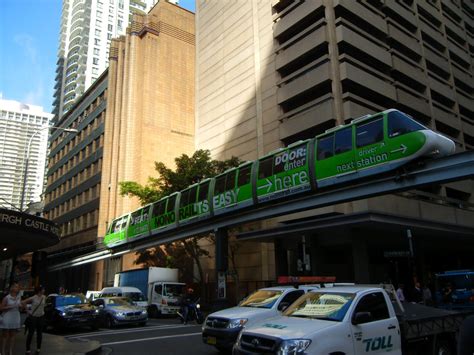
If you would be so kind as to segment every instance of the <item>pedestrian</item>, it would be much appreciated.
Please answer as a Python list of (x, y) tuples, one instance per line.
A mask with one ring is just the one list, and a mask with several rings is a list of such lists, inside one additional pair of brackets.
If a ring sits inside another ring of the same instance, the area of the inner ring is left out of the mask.
[(413, 290), (412, 297), (412, 301), (416, 303), (422, 303), (423, 301), (423, 293), (420, 282), (416, 282)]
[(423, 303), (428, 306), (430, 306), (433, 304), (432, 299), (432, 293), (430, 289), (427, 285), (424, 285), (422, 289), (422, 291)]
[(13, 355), (13, 350), (15, 337), (21, 327), (20, 322), (20, 315), (21, 297), (19, 293), (19, 284), (15, 281), (10, 287), (9, 294), (3, 298), (1, 305), (1, 309), (3, 313), (3, 320), (1, 325), (2, 331), (2, 355)]
[(461, 326), (458, 339), (458, 355), (470, 355), (474, 354), (474, 336), (473, 338), (474, 330), (474, 316), (470, 316), (465, 319)]
[(399, 286), (397, 290), (396, 291), (397, 297), (399, 298), (400, 302), (405, 302), (404, 288), (404, 284), (399, 284)]
[(29, 321), (25, 321), (25, 326), (27, 329), (26, 350), (26, 354), (31, 354), (31, 343), (33, 336), (36, 330), (36, 354), (40, 353), (42, 341), (42, 333), (44, 326), (44, 309), (46, 301), (45, 290), (44, 286), (37, 286), (35, 289), (35, 295), (23, 301), (22, 303), (25, 307), (27, 304), (31, 304), (31, 309), (28, 313), (28, 317)]

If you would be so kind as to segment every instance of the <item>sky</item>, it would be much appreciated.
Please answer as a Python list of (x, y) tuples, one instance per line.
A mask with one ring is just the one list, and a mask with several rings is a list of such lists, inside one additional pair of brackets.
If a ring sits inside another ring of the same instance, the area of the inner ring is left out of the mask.
[[(0, 97), (9, 100), (16, 100), (28, 104), (43, 106), (45, 111), (51, 112), (55, 82), (54, 82), (56, 66), (62, 0), (0, 0)], [(180, 0), (179, 5), (189, 10), (195, 12), (195, 0)]]

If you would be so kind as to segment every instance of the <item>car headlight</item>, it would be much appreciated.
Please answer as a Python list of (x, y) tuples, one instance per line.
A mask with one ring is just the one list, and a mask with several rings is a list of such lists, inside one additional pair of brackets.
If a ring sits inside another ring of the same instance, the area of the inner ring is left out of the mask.
[(117, 312), (116, 315), (118, 317), (124, 317), (125, 315), (125, 313), (123, 312)]
[(311, 340), (305, 339), (288, 339), (290, 340), (285, 340), (281, 342), (280, 346), (277, 352), (278, 355), (292, 355), (303, 354), (304, 352), (308, 347), (311, 343)]
[(97, 315), (99, 313), (99, 309), (96, 309), (95, 312)]
[(142, 310), (142, 315), (148, 314), (147, 313), (147, 311), (146, 310)]
[(248, 319), (246, 318), (239, 318), (237, 319), (231, 319), (229, 322), (227, 327), (232, 329), (234, 328), (238, 328), (242, 327), (247, 323)]
[(196, 304), (196, 308), (199, 309), (200, 309), (200, 304)]
[(61, 312), (61, 316), (65, 317), (67, 314), (66, 312)]

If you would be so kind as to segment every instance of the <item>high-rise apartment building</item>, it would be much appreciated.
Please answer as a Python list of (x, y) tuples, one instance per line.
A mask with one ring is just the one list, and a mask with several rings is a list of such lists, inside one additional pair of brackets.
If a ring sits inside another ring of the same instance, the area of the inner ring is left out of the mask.
[(53, 104), (54, 108), (53, 113), (59, 117), (70, 109), (73, 104), (102, 73), (108, 67), (109, 47), (111, 39), (124, 34), (133, 14), (146, 14), (157, 0), (63, 0), (61, 19), (55, 90)]
[[(28, 203), (40, 201), (43, 190), (45, 173), (48, 138), (48, 131), (53, 115), (44, 111), (42, 107), (22, 103), (17, 101), (0, 99), (0, 207), (25, 210)], [(26, 157), (29, 144), (28, 171), (25, 171), (25, 161)], [(25, 195), (23, 206), (21, 206), (21, 196), (24, 187)], [(27, 176), (25, 187), (23, 181), (26, 172)]]
[[(356, 117), (394, 107), (406, 112), (422, 123), (454, 140), (458, 151), (474, 148), (474, 6), (472, 1), (452, 0), (393, 0), (388, 1), (342, 0), (275, 0), (239, 2), (198, 0), (196, 24), (197, 38), (196, 140), (198, 148), (209, 148), (216, 159), (236, 155), (244, 159), (254, 159), (282, 146), (317, 135), (334, 126), (346, 123)], [(352, 202), (279, 218), (263, 223), (271, 229), (251, 233), (252, 240), (270, 241), (274, 247), (275, 272), (280, 275), (307, 274), (334, 274), (339, 280), (376, 281), (389, 278), (396, 282), (409, 274), (409, 259), (399, 256), (406, 254), (408, 228), (416, 241), (418, 271), (425, 274), (445, 268), (467, 267), (474, 248), (474, 211), (474, 184), (468, 180), (440, 186), (430, 186), (422, 190)], [(252, 279), (263, 277), (269, 264), (258, 260), (258, 254), (269, 255), (252, 245), (252, 253), (240, 266), (242, 273)]]

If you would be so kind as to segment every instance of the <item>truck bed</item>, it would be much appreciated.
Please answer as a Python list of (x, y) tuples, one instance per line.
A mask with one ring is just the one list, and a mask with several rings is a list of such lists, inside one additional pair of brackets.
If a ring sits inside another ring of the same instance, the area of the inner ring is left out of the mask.
[(458, 331), (462, 322), (470, 314), (465, 312), (458, 312), (430, 307), (418, 304), (404, 303), (403, 306), (405, 309), (404, 313), (395, 303), (394, 307), (400, 324), (403, 337), (408, 340), (445, 333), (454, 332)]

